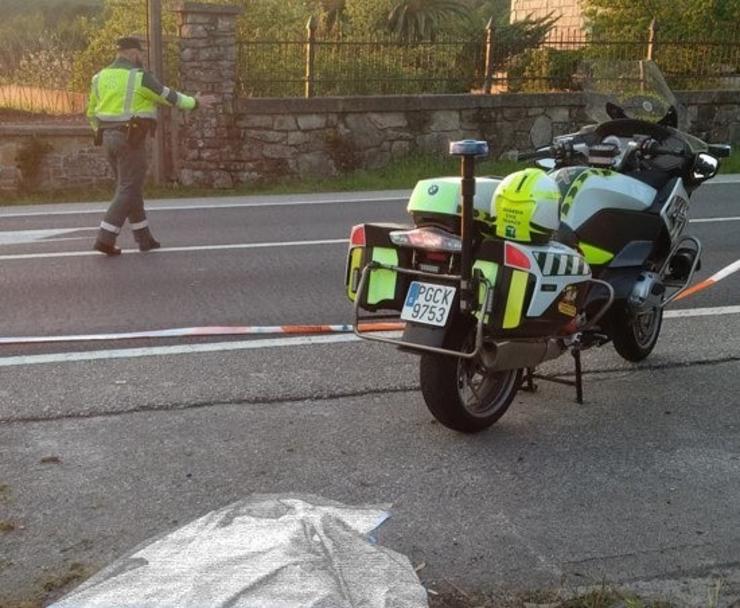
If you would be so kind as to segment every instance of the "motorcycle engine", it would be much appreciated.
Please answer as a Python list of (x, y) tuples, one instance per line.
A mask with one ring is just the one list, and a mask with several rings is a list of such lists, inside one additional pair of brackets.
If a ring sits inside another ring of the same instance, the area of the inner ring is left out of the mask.
[(661, 306), (665, 288), (658, 273), (650, 272), (642, 272), (634, 286), (629, 298), (629, 304), (633, 307), (639, 309), (645, 308), (650, 309)]

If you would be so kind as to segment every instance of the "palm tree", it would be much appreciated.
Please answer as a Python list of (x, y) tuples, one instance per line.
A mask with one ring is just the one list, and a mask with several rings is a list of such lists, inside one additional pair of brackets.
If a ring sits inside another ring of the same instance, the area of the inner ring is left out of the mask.
[(388, 14), (388, 26), (400, 39), (408, 41), (431, 40), (438, 34), (444, 22), (450, 19), (466, 20), (470, 18), (470, 7), (464, 0), (399, 0)]
[(320, 0), (320, 4), (322, 11), (325, 25), (328, 32), (332, 32), (334, 31), (341, 32), (342, 28), (346, 19), (346, 0)]

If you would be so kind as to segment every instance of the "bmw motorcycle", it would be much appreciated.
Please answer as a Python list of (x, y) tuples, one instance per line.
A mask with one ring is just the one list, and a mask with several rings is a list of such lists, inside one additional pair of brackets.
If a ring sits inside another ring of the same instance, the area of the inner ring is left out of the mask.
[[(420, 355), (420, 387), (429, 410), (445, 427), (464, 432), (477, 432), (494, 424), (508, 409), (517, 391), (537, 378), (575, 385), (578, 402), (582, 402), (581, 350), (612, 342), (617, 352), (630, 362), (646, 359), (658, 341), (664, 309), (688, 287), (701, 262), (701, 242), (686, 233), (690, 195), (717, 172), (720, 158), (730, 155), (729, 145), (709, 145), (679, 129), (681, 110), (655, 63), (649, 61), (590, 63), (580, 70), (589, 116), (598, 122), (520, 156), (520, 160), (535, 160), (539, 167), (522, 170), (503, 178), (475, 176), (475, 161), (489, 152), (487, 142), (467, 141), (451, 143), (449, 152), (461, 158), (462, 176), (422, 180), (416, 186), (407, 205), (413, 225), (363, 224), (351, 228), (345, 287), (355, 309), (355, 333), (365, 339), (389, 344)], [(571, 352), (575, 363), (575, 382), (536, 375), (537, 365)], [(362, 332), (361, 321), (376, 318), (379, 311), (405, 322), (402, 338)]]

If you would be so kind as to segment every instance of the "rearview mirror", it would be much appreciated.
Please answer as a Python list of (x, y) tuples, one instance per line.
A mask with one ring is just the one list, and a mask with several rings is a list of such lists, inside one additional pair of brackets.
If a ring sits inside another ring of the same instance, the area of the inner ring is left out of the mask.
[(720, 144), (708, 144), (708, 152), (712, 155), (717, 158), (728, 158), (731, 154), (732, 149), (730, 145)]
[(719, 162), (715, 157), (708, 154), (701, 153), (696, 156), (692, 170), (693, 179), (698, 182), (710, 179), (716, 175), (719, 166)]

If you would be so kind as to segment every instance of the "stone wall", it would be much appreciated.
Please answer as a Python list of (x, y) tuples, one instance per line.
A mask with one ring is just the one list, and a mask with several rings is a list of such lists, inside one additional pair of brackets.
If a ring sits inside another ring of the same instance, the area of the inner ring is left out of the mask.
[(50, 150), (43, 155), (37, 179), (32, 186), (40, 190), (45, 190), (92, 187), (112, 184), (112, 174), (101, 149), (94, 146), (90, 128), (85, 125), (0, 125), (0, 200), (4, 191), (20, 189), (23, 177), (17, 163), (18, 152), (35, 137), (38, 141), (49, 145)]
[[(235, 127), (234, 107), (236, 83), (236, 18), (242, 10), (237, 7), (185, 2), (177, 9), (180, 45), (180, 63), (181, 87), (183, 91), (215, 94), (220, 102), (212, 109), (192, 112), (178, 117), (182, 122), (179, 129), (179, 152), (174, 164), (180, 181), (185, 184), (204, 183), (222, 188), (230, 187), (240, 180), (237, 171), (218, 168), (214, 163), (236, 160), (240, 150), (238, 142), (240, 134)], [(208, 180), (198, 179), (199, 164), (210, 164)]]
[[(489, 141), (494, 155), (499, 157), (516, 150), (526, 150), (549, 142), (553, 136), (576, 130), (588, 122), (583, 97), (578, 94), (503, 94), (491, 96), (466, 95), (287, 99), (242, 99), (235, 103), (232, 125), (228, 127), (228, 139), (202, 138), (191, 132), (186, 150), (187, 166), (179, 176), (185, 184), (216, 185), (268, 181), (286, 177), (329, 176), (359, 167), (376, 168), (409, 154), (444, 153), (450, 140), (472, 137)], [(690, 92), (679, 95), (687, 106), (693, 134), (711, 142), (740, 144), (740, 92)]]
[[(577, 94), (505, 94), (489, 96), (477, 95), (328, 98), (303, 99), (235, 99), (230, 113), (207, 114), (182, 129), (178, 180), (185, 185), (200, 185), (218, 188), (296, 177), (330, 176), (357, 168), (378, 168), (406, 155), (422, 153), (445, 153), (449, 141), (469, 137), (488, 140), (496, 157), (546, 143), (554, 136), (572, 131), (588, 122), (582, 97)], [(16, 189), (20, 177), (15, 160), (18, 149), (33, 135), (53, 147), (43, 160), (38, 187), (42, 189), (75, 188), (110, 184), (111, 176), (101, 148), (94, 148), (88, 126), (22, 126), (0, 125), (0, 189)], [(692, 132), (706, 141), (740, 145), (740, 91), (682, 93), (680, 97), (687, 106)]]

